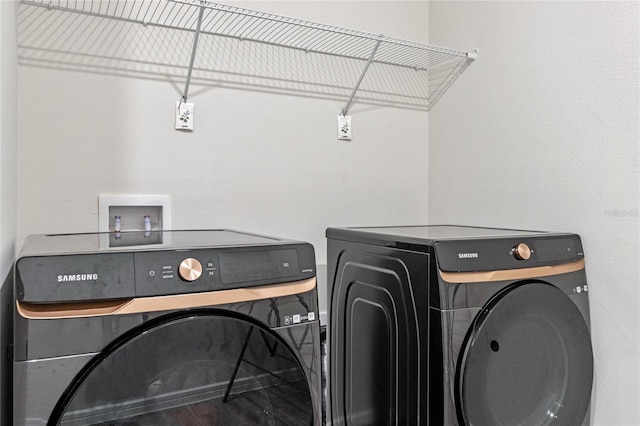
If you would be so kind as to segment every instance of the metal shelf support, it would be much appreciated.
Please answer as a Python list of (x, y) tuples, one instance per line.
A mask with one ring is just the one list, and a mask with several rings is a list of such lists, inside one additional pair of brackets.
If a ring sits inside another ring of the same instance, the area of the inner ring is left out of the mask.
[[(181, 102), (185, 102), (187, 101), (190, 82), (192, 74), (198, 44), (205, 7), (204, 6), (200, 6), (199, 14), (196, 28), (194, 38), (190, 60), (189, 66), (186, 79), (185, 86), (182, 97)], [(207, 1), (203, 0), (203, 5)]]
[(381, 35), (379, 40), (377, 41), (365, 67), (362, 72), (354, 88), (346, 105), (342, 110), (342, 115), (346, 116), (350, 107), (359, 88), (364, 78), (366, 73), (370, 66), (373, 61), (377, 51), (382, 41), (383, 36)]

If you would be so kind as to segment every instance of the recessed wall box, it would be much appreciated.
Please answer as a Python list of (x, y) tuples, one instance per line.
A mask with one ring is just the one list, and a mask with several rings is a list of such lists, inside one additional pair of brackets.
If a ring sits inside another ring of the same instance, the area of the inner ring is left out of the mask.
[(171, 230), (171, 210), (170, 197), (165, 195), (99, 195), (99, 232), (113, 232), (117, 230), (116, 224), (119, 220), (118, 226), (122, 232), (131, 231), (148, 231)]

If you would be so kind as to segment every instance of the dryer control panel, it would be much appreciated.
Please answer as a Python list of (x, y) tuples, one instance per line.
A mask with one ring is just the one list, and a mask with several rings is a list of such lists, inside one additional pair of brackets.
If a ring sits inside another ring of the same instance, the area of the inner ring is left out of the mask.
[(448, 272), (466, 272), (502, 270), (550, 266), (577, 261), (583, 259), (584, 255), (579, 235), (568, 235), (483, 239), (445, 240), (437, 242), (434, 246), (439, 269)]

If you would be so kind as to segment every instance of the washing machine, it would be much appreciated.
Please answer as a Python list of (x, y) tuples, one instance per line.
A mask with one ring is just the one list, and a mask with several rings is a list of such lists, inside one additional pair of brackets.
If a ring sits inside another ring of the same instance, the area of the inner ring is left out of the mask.
[(314, 247), (307, 243), (229, 230), (200, 230), (93, 234), (46, 235), (29, 236), (15, 264), (15, 299), (13, 359), (13, 424), (26, 425), (253, 425), (320, 425), (322, 421), (321, 361)]
[(589, 306), (584, 254), (579, 235), (571, 234), (443, 225), (427, 226), (349, 228), (327, 228), (329, 299), (329, 352), (330, 412), (333, 425), (456, 425), (493, 426), (588, 425), (594, 368), (590, 331)]

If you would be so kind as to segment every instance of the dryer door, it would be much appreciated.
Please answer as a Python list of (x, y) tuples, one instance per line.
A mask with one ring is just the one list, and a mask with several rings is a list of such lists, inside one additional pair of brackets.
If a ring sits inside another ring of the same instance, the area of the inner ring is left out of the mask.
[(593, 376), (593, 358), (589, 329), (579, 309), (562, 291), (550, 284), (539, 282), (530, 282), (509, 287), (485, 306), (473, 323), (462, 351), (457, 372), (457, 409), (461, 425), (561, 425), (574, 426), (582, 424), (589, 406)]
[[(247, 317), (220, 311), (204, 310), (195, 312), (189, 311), (152, 320), (110, 345), (82, 370), (58, 403), (49, 422), (50, 425), (162, 425), (234, 424), (253, 425), (298, 424), (302, 425), (321, 424), (314, 416), (311, 392), (305, 372), (289, 344), (277, 334)], [(301, 354), (303, 347), (313, 347), (312, 323), (285, 328), (288, 339)]]

